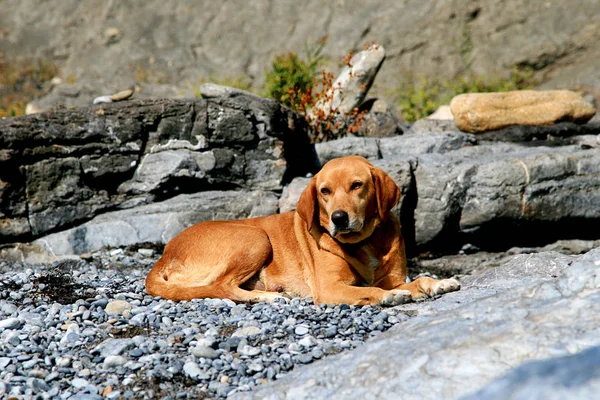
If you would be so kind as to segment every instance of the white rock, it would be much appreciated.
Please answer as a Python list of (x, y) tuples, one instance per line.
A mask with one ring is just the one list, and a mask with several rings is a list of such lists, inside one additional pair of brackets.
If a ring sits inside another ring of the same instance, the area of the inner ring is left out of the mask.
[(110, 103), (112, 103), (113, 102), (110, 95), (106, 95), (97, 97), (93, 100), (93, 104)]
[(105, 358), (103, 365), (105, 369), (116, 367), (123, 365), (128, 361), (125, 357), (121, 356), (109, 356)]
[(442, 105), (433, 113), (427, 117), (427, 119), (440, 120), (454, 120), (454, 117), (452, 113), (449, 105)]
[(0, 321), (0, 329), (17, 329), (21, 326), (21, 322), (18, 318), (12, 317), (14, 318), (8, 318)]
[(306, 348), (308, 348), (312, 347), (317, 344), (317, 340), (312, 336), (311, 335), (307, 335), (302, 338), (302, 339), (298, 341), (298, 344)]
[(106, 309), (105, 307), (105, 312), (110, 315), (120, 315), (124, 313), (126, 311), (130, 311), (132, 307), (130, 303), (124, 300), (113, 300), (107, 304)]
[(232, 335), (232, 337), (244, 337), (242, 338), (256, 336), (260, 334), (261, 330), (259, 327), (253, 326), (249, 326), (238, 329)]

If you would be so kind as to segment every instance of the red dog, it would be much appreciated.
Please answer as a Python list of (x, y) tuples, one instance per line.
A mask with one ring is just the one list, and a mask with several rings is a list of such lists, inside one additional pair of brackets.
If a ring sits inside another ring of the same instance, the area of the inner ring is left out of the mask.
[(265, 217), (244, 220), (202, 222), (187, 229), (169, 242), (162, 257), (151, 270), (146, 280), (147, 292), (153, 295), (175, 300), (189, 300), (195, 298), (227, 298), (237, 301), (271, 301), (284, 293), (304, 297), (313, 296), (315, 303), (331, 303), (396, 305), (410, 300), (458, 290), (461, 284), (455, 279), (436, 280), (428, 277), (421, 277), (407, 284), (406, 256), (398, 218), (389, 211), (399, 202), (400, 189), (385, 172), (373, 166), (363, 157), (349, 156), (329, 161), (312, 180), (301, 196), (296, 211)]

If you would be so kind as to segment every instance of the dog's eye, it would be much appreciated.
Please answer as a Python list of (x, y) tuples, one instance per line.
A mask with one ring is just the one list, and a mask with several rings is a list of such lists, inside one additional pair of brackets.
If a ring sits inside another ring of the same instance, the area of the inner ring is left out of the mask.
[(356, 182), (354, 182), (351, 186), (351, 190), (356, 190), (362, 187), (363, 185), (363, 183), (358, 181)]
[(323, 195), (328, 195), (330, 194), (330, 190), (327, 188), (321, 188), (321, 190), (320, 190)]

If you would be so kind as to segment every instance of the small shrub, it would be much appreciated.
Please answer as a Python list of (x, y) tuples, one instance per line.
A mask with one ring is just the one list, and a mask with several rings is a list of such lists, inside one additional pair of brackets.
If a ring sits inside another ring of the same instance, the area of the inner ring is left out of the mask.
[[(331, 100), (334, 76), (323, 68), (319, 76), (317, 69), (322, 62), (321, 53), (328, 37), (324, 37), (316, 43), (315, 47), (305, 46), (306, 60), (300, 59), (296, 53), (288, 53), (276, 57), (266, 77), (267, 95), (296, 110), (303, 114), (307, 122), (313, 128), (313, 141), (320, 142), (334, 139), (344, 136), (348, 133), (357, 133), (364, 120), (366, 111), (359, 111), (357, 107), (349, 112), (342, 113), (338, 110), (331, 110), (327, 113), (322, 110), (317, 112), (312, 109), (319, 102), (327, 102)], [(342, 64), (349, 66), (353, 54), (351, 50), (342, 60)], [(365, 44), (365, 50), (372, 46), (378, 46), (374, 43)]]
[(4, 57), (0, 52), (0, 117), (10, 117), (24, 115), (27, 103), (47, 92), (47, 82), (59, 74), (57, 66), (50, 62), (40, 59), (20, 57), (12, 58)]
[(318, 68), (322, 60), (321, 54), (327, 40), (326, 36), (317, 41), (314, 47), (305, 46), (305, 59), (302, 59), (295, 53), (290, 52), (285, 54), (278, 55), (272, 63), (271, 70), (267, 72), (265, 81), (267, 96), (271, 97), (291, 108), (303, 112), (303, 107), (310, 103), (313, 97), (313, 89), (315, 85), (318, 72)]
[(435, 111), (441, 105), (448, 104), (454, 96), (464, 93), (499, 92), (527, 89), (534, 86), (533, 74), (532, 70), (522, 70), (514, 69), (508, 78), (488, 77), (476, 74), (461, 76), (453, 80), (448, 80), (424, 76), (418, 77), (409, 75), (405, 80), (406, 83), (396, 90), (396, 95), (402, 116), (406, 122), (411, 123), (419, 119), (426, 117)]

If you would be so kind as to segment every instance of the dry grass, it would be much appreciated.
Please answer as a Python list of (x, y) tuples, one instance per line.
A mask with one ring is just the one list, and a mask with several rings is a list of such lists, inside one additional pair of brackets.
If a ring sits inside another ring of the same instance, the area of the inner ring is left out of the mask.
[(9, 58), (0, 53), (0, 117), (8, 117), (24, 115), (27, 103), (36, 98), (48, 92), (49, 88), (48, 82), (59, 73), (58, 67), (54, 64), (46, 60), (24, 57), (17, 57)]

